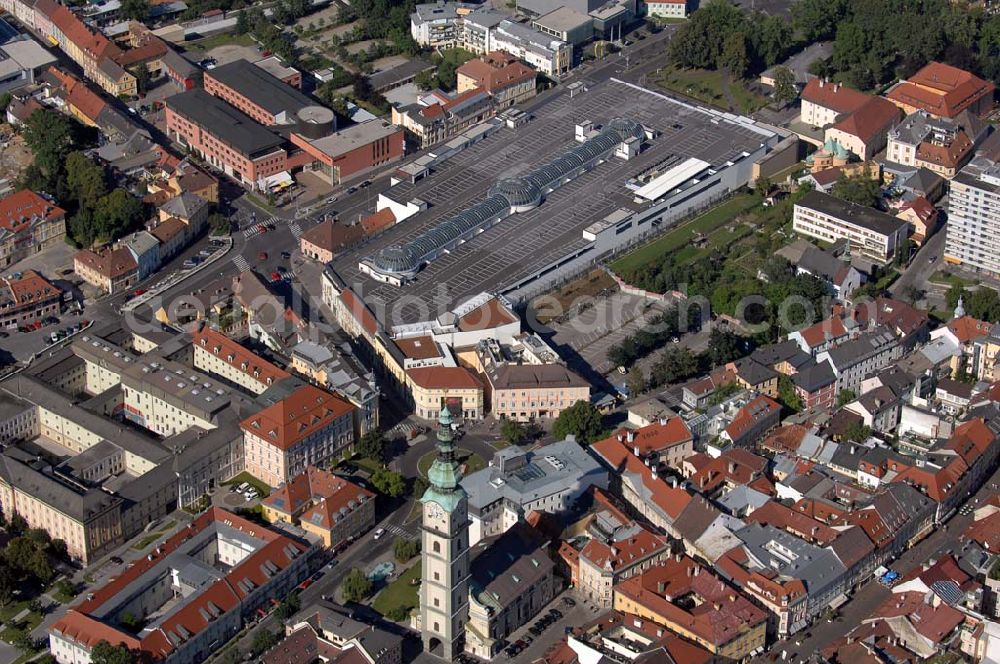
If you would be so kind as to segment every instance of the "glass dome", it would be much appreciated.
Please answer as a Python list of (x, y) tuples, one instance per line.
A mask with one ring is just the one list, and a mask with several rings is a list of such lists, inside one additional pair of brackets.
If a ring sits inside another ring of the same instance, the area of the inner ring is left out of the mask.
[(612, 131), (617, 133), (621, 142), (633, 137), (641, 140), (645, 137), (645, 133), (641, 124), (633, 120), (624, 118), (615, 118), (608, 122), (603, 131)]
[(501, 196), (505, 198), (511, 208), (522, 208), (536, 206), (541, 201), (541, 190), (533, 183), (520, 177), (499, 180), (489, 191), (489, 196)]
[(376, 267), (381, 271), (388, 273), (396, 273), (398, 274), (415, 272), (419, 265), (419, 259), (414, 254), (411, 248), (407, 246), (397, 245), (391, 245), (381, 250), (377, 255), (374, 262)]

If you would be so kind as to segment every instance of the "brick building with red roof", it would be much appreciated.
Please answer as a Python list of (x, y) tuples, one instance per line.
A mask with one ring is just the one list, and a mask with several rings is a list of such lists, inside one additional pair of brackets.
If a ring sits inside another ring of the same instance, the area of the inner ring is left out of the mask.
[(978, 116), (984, 116), (993, 106), (994, 84), (979, 78), (970, 72), (939, 62), (931, 62), (908, 79), (900, 82), (890, 89), (885, 96), (908, 115), (922, 109), (933, 116), (941, 118), (955, 118), (966, 109)]
[(40, 252), (62, 241), (65, 236), (65, 211), (33, 191), (24, 189), (0, 199), (0, 267), (6, 267), (32, 254)]

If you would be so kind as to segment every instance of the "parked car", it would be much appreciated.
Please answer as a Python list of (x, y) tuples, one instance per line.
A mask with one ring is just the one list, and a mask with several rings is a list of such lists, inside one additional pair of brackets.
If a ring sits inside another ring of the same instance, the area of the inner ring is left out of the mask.
[(380, 539), (385, 533), (386, 532), (384, 528), (378, 528), (375, 532), (372, 539), (376, 540)]

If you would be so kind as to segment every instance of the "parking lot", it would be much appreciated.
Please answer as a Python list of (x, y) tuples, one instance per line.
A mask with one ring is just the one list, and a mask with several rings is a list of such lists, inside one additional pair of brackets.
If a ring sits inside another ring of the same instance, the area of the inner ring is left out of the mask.
[[(588, 622), (603, 612), (586, 601), (574, 590), (570, 589), (562, 593), (540, 612), (536, 618), (507, 638), (513, 646), (523, 641), (524, 648), (511, 650), (509, 645), (496, 659), (522, 663), (533, 662), (542, 657), (551, 647), (565, 636), (567, 629), (579, 626)], [(537, 635), (532, 633), (532, 628), (554, 608), (561, 615), (550, 622)]]

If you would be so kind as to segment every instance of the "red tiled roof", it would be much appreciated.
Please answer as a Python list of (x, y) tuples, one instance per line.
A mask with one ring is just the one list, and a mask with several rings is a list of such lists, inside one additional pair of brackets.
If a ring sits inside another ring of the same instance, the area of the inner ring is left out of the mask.
[(953, 118), (986, 96), (992, 97), (995, 87), (993, 83), (983, 80), (964, 70), (938, 62), (931, 62), (908, 79), (889, 90), (885, 97), (900, 104), (922, 109), (936, 116)]
[(955, 169), (963, 165), (967, 156), (973, 151), (973, 143), (961, 128), (953, 139), (946, 146), (926, 141), (922, 142), (918, 145), (916, 154), (919, 161), (930, 163), (948, 169)]
[(934, 606), (933, 600), (925, 596), (925, 593), (917, 591), (896, 592), (871, 614), (871, 619), (900, 617), (908, 620), (915, 630), (937, 646), (965, 620), (961, 612), (945, 603), (941, 602)]
[(415, 384), (425, 389), (482, 389), (482, 385), (472, 372), (462, 367), (449, 367), (437, 366), (435, 367), (417, 367), (405, 370), (407, 374)]
[(385, 208), (362, 219), (360, 224), (366, 234), (371, 235), (376, 233), (394, 224), (396, 221), (395, 215), (390, 208)]
[(725, 483), (735, 485), (747, 485), (763, 473), (767, 465), (767, 460), (741, 448), (729, 448), (718, 457), (712, 460), (694, 473), (690, 479), (698, 491), (706, 494), (710, 493)]
[(827, 319), (799, 331), (799, 333), (809, 348), (815, 348), (820, 346), (825, 343), (846, 337), (848, 333), (841, 320), (837, 315)]
[[(634, 602), (648, 611), (656, 622), (663, 621), (665, 627), (680, 626), (716, 647), (722, 646), (741, 636), (747, 628), (766, 622), (767, 614), (752, 603), (737, 590), (729, 586), (720, 578), (688, 556), (679, 559), (669, 558), (635, 576), (622, 580), (615, 589), (616, 593)], [(696, 599), (693, 606), (682, 606), (670, 599), (693, 595)]]
[(396, 344), (406, 357), (414, 360), (429, 359), (440, 357), (441, 354), (433, 338), (429, 334), (424, 336), (404, 338), (394, 340)]
[(311, 244), (323, 250), (335, 253), (353, 246), (364, 240), (365, 232), (361, 225), (347, 226), (331, 220), (327, 220), (309, 229), (300, 236), (300, 242)]
[(760, 446), (779, 452), (796, 452), (809, 429), (801, 424), (785, 424), (775, 429), (763, 439)]
[(310, 466), (304, 471), (271, 493), (263, 502), (267, 507), (280, 511), (293, 517), (301, 512), (300, 520), (322, 528), (331, 529), (334, 523), (340, 519), (342, 514), (351, 512), (365, 502), (374, 499), (374, 493), (327, 471)]
[(80, 250), (74, 257), (74, 262), (82, 264), (96, 271), (104, 277), (114, 279), (133, 271), (138, 270), (138, 265), (127, 248), (120, 247), (115, 249), (105, 248), (97, 252), (89, 250)]
[(529, 79), (533, 81), (536, 75), (535, 71), (522, 63), (515, 57), (500, 51), (495, 51), (466, 62), (458, 68), (457, 74), (462, 75), (475, 80), (477, 85), (493, 95), (498, 91), (521, 83)]
[(65, 211), (29, 189), (23, 189), (0, 199), (0, 227), (15, 234), (29, 227), (33, 218), (42, 218), (53, 221), (65, 216)]
[(925, 197), (920, 196), (903, 204), (900, 209), (900, 212), (912, 209), (917, 216), (926, 224), (937, 215), (938, 211)]
[(61, 294), (61, 290), (34, 270), (27, 270), (21, 274), (18, 280), (12, 277), (5, 280), (10, 289), (13, 300), (17, 305), (25, 304), (34, 301), (43, 301)]
[(281, 449), (286, 450), (343, 417), (350, 417), (355, 407), (349, 402), (335, 395), (312, 385), (304, 385), (280, 401), (243, 420), (241, 425), (244, 430)]
[(731, 440), (735, 442), (745, 435), (758, 423), (765, 418), (780, 412), (781, 406), (772, 399), (764, 395), (760, 395), (739, 410), (736, 416), (725, 430)]
[(852, 113), (862, 107), (871, 97), (866, 94), (840, 84), (830, 83), (818, 78), (811, 78), (801, 93), (801, 100), (813, 103), (824, 108), (828, 108), (842, 114)]
[(457, 326), (460, 331), (476, 331), (489, 329), (517, 322), (517, 318), (496, 298), (492, 297), (488, 301), (466, 313), (458, 321)]
[(204, 324), (200, 329), (192, 333), (192, 342), (195, 347), (200, 347), (264, 385), (270, 385), (289, 377), (290, 374), (256, 354), (234, 340)]
[(649, 492), (649, 499), (654, 503), (671, 519), (677, 519), (693, 497), (683, 489), (672, 487), (661, 479), (653, 477), (651, 469), (635, 456), (614, 435), (592, 445), (591, 449), (603, 458), (606, 464), (619, 473), (630, 473), (639, 476), (640, 480)]
[[(102, 639), (114, 644), (124, 643), (129, 648), (140, 649), (153, 659), (163, 659), (176, 649), (176, 643), (167, 638), (167, 632), (179, 637), (185, 631), (192, 635), (198, 634), (209, 626), (214, 610), (227, 612), (238, 608), (247, 595), (238, 585), (239, 580), (250, 579), (258, 589), (270, 580), (263, 570), (265, 561), (283, 570), (291, 563), (286, 551), (290, 548), (302, 553), (307, 548), (292, 539), (219, 508), (211, 508), (144, 557), (137, 559), (115, 579), (91, 592), (86, 600), (74, 606), (48, 629), (90, 648)], [(215, 523), (224, 521), (254, 538), (263, 540), (263, 545), (230, 570), (225, 577), (212, 583), (165, 620), (158, 628), (138, 639), (93, 617), (102, 606), (138, 580), (140, 576), (160, 565), (187, 540)]]
[(947, 326), (961, 344), (967, 344), (978, 338), (985, 336), (989, 332), (991, 325), (989, 322), (981, 321), (970, 316), (963, 316), (963, 317), (949, 321)]
[(641, 564), (652, 556), (668, 550), (670, 546), (669, 539), (653, 532), (640, 524), (636, 524), (640, 530), (627, 539), (619, 540), (609, 543), (596, 539), (591, 539), (579, 553), (580, 559), (586, 560), (599, 569), (620, 572), (631, 569), (635, 566)]
[(798, 511), (791, 509), (776, 501), (770, 501), (762, 506), (757, 508), (746, 517), (747, 521), (768, 525), (790, 533), (800, 538), (820, 546), (826, 546), (838, 538), (839, 532), (834, 528)]
[(978, 543), (990, 553), (995, 554), (1000, 553), (1000, 510), (995, 510), (986, 516), (972, 522), (967, 528), (964, 534), (964, 538)]
[(643, 456), (664, 451), (671, 447), (692, 441), (691, 431), (681, 417), (676, 416), (666, 420), (665, 425), (657, 422), (635, 430), (623, 428), (616, 432), (631, 449), (638, 448), (639, 454)]
[(748, 569), (749, 559), (741, 544), (725, 554), (716, 561), (716, 567), (746, 592), (759, 596), (774, 604), (782, 604), (782, 598), (789, 604), (804, 596), (806, 592), (804, 582), (798, 579), (792, 579), (782, 582), (755, 570)]
[(859, 108), (835, 124), (833, 128), (858, 138), (866, 144), (872, 141), (877, 135), (884, 134), (900, 117), (900, 110), (895, 104), (879, 97), (871, 97)]

